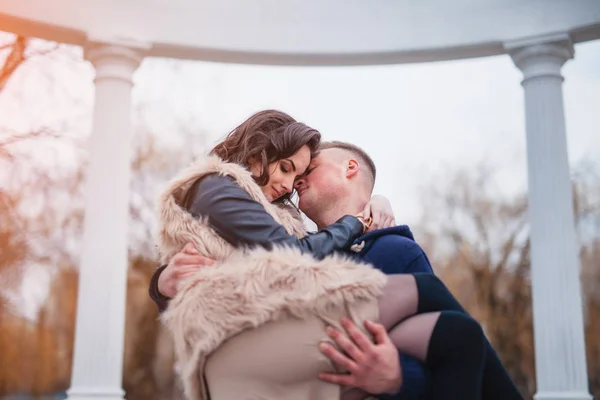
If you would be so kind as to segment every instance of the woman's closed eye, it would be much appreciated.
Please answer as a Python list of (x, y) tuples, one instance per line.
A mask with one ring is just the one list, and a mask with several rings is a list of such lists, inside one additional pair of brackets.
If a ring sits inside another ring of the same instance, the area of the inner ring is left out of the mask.
[(312, 167), (314, 168), (308, 168), (303, 174), (296, 177), (294, 183), (294, 185), (296, 185), (307, 177), (316, 167)]

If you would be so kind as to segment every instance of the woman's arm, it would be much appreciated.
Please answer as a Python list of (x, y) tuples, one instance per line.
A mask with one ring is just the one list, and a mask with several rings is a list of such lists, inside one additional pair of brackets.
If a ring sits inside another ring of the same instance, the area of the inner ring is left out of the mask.
[[(208, 216), (208, 222), (213, 229), (235, 247), (257, 245), (270, 249), (275, 244), (290, 245), (312, 254), (317, 258), (322, 258), (336, 250), (341, 250), (350, 245), (355, 238), (362, 234), (363, 225), (357, 218), (350, 216), (343, 217), (336, 223), (315, 234), (311, 234), (304, 238), (300, 239), (288, 234), (266, 211), (262, 205), (255, 201), (231, 178), (214, 174), (196, 182), (190, 189), (185, 206), (188, 211), (195, 217)], [(160, 311), (165, 310), (170, 298), (160, 292), (158, 282), (163, 271), (176, 268), (170, 264), (162, 266), (155, 271), (150, 282), (149, 295), (156, 303)], [(186, 267), (186, 260), (181, 260), (182, 267)], [(176, 256), (170, 262), (177, 264)]]
[(186, 207), (191, 214), (197, 218), (204, 216), (208, 217), (208, 223), (217, 233), (234, 246), (259, 246), (269, 249), (276, 245), (286, 245), (296, 247), (320, 259), (337, 250), (342, 250), (346, 248), (359, 236), (363, 233), (363, 224), (359, 219), (353, 216), (344, 216), (335, 223), (314, 234), (309, 235), (301, 239), (287, 233), (283, 226), (277, 223), (266, 211), (262, 205), (256, 201), (230, 177), (215, 174), (211, 174), (196, 182), (190, 189)]

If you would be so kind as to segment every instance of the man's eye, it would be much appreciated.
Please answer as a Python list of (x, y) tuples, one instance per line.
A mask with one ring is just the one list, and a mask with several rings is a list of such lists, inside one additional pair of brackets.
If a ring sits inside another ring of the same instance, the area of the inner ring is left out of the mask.
[(316, 168), (310, 168), (305, 172), (305, 176), (307, 176)]

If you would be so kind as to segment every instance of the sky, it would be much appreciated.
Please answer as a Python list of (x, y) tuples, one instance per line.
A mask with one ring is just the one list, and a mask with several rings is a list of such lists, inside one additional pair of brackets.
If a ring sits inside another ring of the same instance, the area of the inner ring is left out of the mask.
[[(507, 196), (526, 190), (525, 127), (522, 76), (507, 55), (488, 58), (421, 64), (363, 67), (278, 67), (239, 65), (159, 59), (145, 59), (135, 75), (134, 99), (135, 123), (150, 128), (165, 146), (183, 149), (205, 132), (211, 145), (254, 112), (268, 108), (280, 109), (320, 131), (325, 140), (343, 140), (362, 146), (373, 158), (378, 168), (375, 193), (385, 195), (392, 203), (398, 223), (419, 224), (423, 211), (421, 205), (425, 187), (458, 168), (477, 168), (482, 161), (496, 169), (495, 184)], [(75, 50), (66, 56), (59, 55), (52, 59), (34, 58), (13, 77), (0, 97), (0, 127), (20, 131), (47, 126), (58, 127), (69, 134), (84, 136), (90, 134), (93, 102), (93, 70), (90, 64), (80, 62), (81, 50)], [(564, 95), (569, 158), (572, 166), (584, 159), (600, 160), (600, 40), (575, 46), (575, 58), (564, 66)], [(38, 282), (39, 290), (34, 290), (36, 299), (43, 299), (42, 283)], [(184, 128), (187, 135), (176, 134)]]

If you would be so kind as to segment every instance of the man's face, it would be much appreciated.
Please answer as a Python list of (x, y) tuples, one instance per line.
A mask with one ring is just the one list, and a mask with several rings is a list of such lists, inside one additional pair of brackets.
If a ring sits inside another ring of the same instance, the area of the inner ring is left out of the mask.
[(294, 186), (299, 196), (299, 208), (312, 220), (318, 219), (319, 212), (332, 208), (340, 197), (342, 187), (345, 180), (345, 169), (342, 163), (335, 153), (338, 149), (327, 149), (320, 152), (317, 156), (313, 158), (304, 177), (296, 181)]

